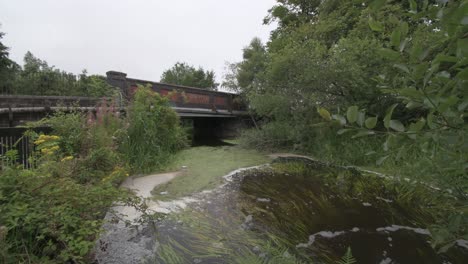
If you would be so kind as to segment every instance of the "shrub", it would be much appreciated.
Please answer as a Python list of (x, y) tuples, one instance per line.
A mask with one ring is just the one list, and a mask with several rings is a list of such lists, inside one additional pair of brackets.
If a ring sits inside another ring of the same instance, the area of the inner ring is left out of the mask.
[(133, 102), (128, 113), (128, 124), (127, 135), (121, 147), (122, 152), (134, 172), (140, 172), (147, 173), (161, 168), (167, 163), (173, 153), (185, 146), (187, 142), (187, 138), (183, 130), (180, 125), (180, 121), (175, 111), (170, 108), (168, 103), (168, 99), (160, 96), (147, 87), (139, 86), (134, 96)]

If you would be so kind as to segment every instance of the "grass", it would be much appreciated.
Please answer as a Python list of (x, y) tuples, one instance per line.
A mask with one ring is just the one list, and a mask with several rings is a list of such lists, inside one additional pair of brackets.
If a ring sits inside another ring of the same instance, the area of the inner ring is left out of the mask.
[[(165, 200), (177, 198), (185, 196), (205, 190), (214, 188), (223, 182), (222, 177), (235, 169), (263, 164), (271, 161), (266, 155), (254, 150), (248, 150), (235, 146), (210, 147), (202, 146), (183, 150), (177, 154), (173, 162), (167, 167), (166, 171), (175, 171), (179, 170), (184, 166), (188, 167), (184, 171), (182, 175), (165, 184), (157, 186), (153, 191), (154, 197), (157, 199)], [(167, 195), (161, 195), (160, 192), (167, 192)]]

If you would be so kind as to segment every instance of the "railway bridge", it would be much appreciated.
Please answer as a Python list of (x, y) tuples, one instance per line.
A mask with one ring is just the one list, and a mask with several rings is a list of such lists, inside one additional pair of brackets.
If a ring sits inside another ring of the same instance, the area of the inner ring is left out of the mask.
[[(129, 106), (132, 96), (139, 85), (150, 86), (153, 91), (169, 98), (170, 105), (179, 115), (183, 123), (193, 127), (193, 138), (198, 139), (227, 138), (235, 136), (238, 130), (248, 122), (246, 107), (238, 95), (229, 93), (177, 85), (167, 84), (145, 80), (130, 78), (124, 72), (108, 71), (107, 76), (107, 83), (116, 88), (118, 96), (112, 100), (114, 107), (124, 114)], [(8, 147), (20, 138), (19, 131), (21, 126), (28, 122), (39, 120), (56, 111), (81, 111), (95, 113), (103, 104), (110, 103), (111, 98), (72, 97), (60, 96), (5, 95), (0, 95), (0, 155), (5, 152)]]

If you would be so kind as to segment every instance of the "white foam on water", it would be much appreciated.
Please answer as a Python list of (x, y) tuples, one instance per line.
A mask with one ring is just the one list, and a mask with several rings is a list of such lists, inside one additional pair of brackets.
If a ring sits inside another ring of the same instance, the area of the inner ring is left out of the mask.
[(388, 203), (392, 203), (393, 201), (394, 200), (387, 199), (380, 197), (376, 197), (376, 199), (384, 201)]
[(466, 240), (458, 239), (460, 240), (456, 240), (456, 245), (458, 245), (458, 246), (463, 248), (468, 249), (468, 241)]
[(321, 231), (309, 236), (309, 241), (306, 243), (301, 243), (296, 245), (296, 248), (305, 248), (310, 246), (314, 243), (317, 236), (320, 236), (326, 238), (332, 238), (345, 234), (345, 231), (334, 231), (336, 232), (330, 231)]
[(379, 264), (388, 264), (392, 263), (392, 259), (387, 257), (388, 258), (383, 259)]
[(395, 232), (401, 230), (408, 230), (422, 235), (426, 235), (430, 236), (431, 234), (429, 230), (420, 228), (416, 228), (405, 226), (395, 225), (391, 225), (393, 226), (381, 227), (377, 228), (376, 231), (381, 232)]

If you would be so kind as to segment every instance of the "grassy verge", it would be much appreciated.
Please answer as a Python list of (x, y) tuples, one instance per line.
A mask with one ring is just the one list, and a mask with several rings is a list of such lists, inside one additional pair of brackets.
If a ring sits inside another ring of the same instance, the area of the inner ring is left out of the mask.
[[(180, 170), (183, 165), (187, 167), (182, 175), (167, 183), (156, 187), (153, 192), (155, 198), (163, 200), (172, 199), (185, 196), (194, 193), (213, 188), (222, 183), (222, 177), (231, 171), (243, 167), (255, 166), (269, 162), (270, 160), (267, 156), (254, 150), (248, 150), (235, 146), (210, 147), (204, 146), (182, 150), (184, 151), (179, 152), (172, 163), (168, 166), (167, 171), (171, 171)], [(164, 195), (161, 195), (161, 192), (168, 192)]]

